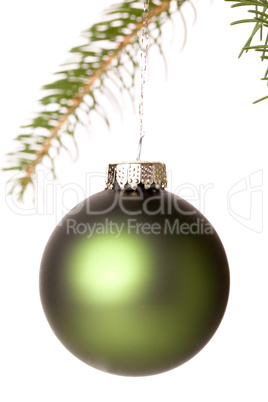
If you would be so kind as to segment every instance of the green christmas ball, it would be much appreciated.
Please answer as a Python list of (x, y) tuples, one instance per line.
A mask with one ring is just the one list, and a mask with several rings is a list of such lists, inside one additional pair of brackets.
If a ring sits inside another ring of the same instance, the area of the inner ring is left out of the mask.
[(214, 334), (222, 319), (227, 304), (229, 289), (229, 270), (225, 251), (215, 230), (203, 215), (186, 201), (165, 190), (147, 189), (140, 185), (136, 190), (105, 190), (88, 198), (67, 214), (51, 235), (42, 258), (40, 274), (40, 295), (45, 314), (55, 334), (67, 349), (84, 362), (95, 368), (118, 375), (135, 376), (153, 375), (175, 368), (190, 359), (202, 349)]

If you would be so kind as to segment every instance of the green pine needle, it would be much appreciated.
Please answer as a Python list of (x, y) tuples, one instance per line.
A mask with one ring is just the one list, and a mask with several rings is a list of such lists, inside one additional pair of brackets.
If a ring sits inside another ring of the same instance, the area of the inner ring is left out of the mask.
[[(255, 24), (251, 33), (248, 39), (240, 52), (239, 57), (241, 57), (244, 52), (248, 52), (250, 50), (254, 50), (262, 53), (260, 57), (261, 61), (268, 60), (266, 54), (268, 51), (268, 30), (267, 32), (268, 24), (268, 1), (264, 0), (244, 0), (224, 0), (229, 1), (236, 3), (231, 6), (232, 8), (245, 6), (254, 8), (247, 10), (249, 13), (254, 14), (254, 18), (250, 19), (244, 19), (231, 23), (231, 25), (236, 25), (246, 23), (253, 23)], [(268, 96), (265, 96), (253, 102), (255, 104), (263, 100), (268, 99)], [(266, 71), (263, 80), (267, 80), (268, 68)], [(266, 29), (266, 35), (264, 43), (262, 43), (264, 39), (263, 33)], [(259, 39), (255, 37), (257, 33), (260, 33)], [(253, 44), (253, 40), (257, 40), (257, 44)]]
[[(21, 200), (27, 187), (34, 184), (33, 177), (39, 164), (50, 161), (50, 169), (55, 177), (54, 159), (61, 149), (69, 151), (63, 144), (62, 137), (64, 133), (69, 135), (74, 141), (76, 148), (75, 133), (78, 124), (84, 124), (90, 117), (92, 111), (96, 112), (105, 122), (109, 127), (109, 122), (106, 112), (98, 102), (98, 95), (101, 93), (114, 101), (114, 97), (106, 81), (113, 81), (119, 89), (128, 91), (131, 96), (134, 85), (135, 73), (138, 66), (139, 52), (139, 35), (143, 25), (143, 3), (139, 0), (125, 0), (120, 4), (115, 5), (105, 11), (103, 21), (93, 25), (82, 34), (84, 44), (75, 47), (70, 50), (71, 61), (62, 65), (60, 70), (55, 74), (56, 80), (43, 87), (44, 95), (39, 101), (41, 111), (34, 116), (29, 122), (21, 127), (21, 133), (15, 138), (17, 150), (8, 154), (7, 166), (3, 170), (21, 172), (20, 176), (14, 180), (10, 192), (16, 192)], [(150, 11), (148, 16), (149, 34), (151, 38), (151, 42), (157, 44), (161, 54), (162, 52), (160, 41), (162, 25), (171, 17), (171, 3), (176, 4), (176, 10), (180, 10), (182, 5), (186, 0), (173, 1), (150, 0)], [(127, 72), (131, 82), (125, 78)]]

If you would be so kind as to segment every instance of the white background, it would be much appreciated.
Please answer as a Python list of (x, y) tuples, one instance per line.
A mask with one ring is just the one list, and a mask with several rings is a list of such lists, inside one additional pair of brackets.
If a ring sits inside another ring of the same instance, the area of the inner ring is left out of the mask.
[[(193, 13), (188, 4), (183, 8), (187, 24), (188, 36), (185, 48), (181, 51), (183, 29), (178, 15), (174, 20), (174, 29), (169, 23), (164, 31), (163, 43), (168, 65), (168, 76), (166, 80), (164, 64), (156, 49), (150, 53), (145, 108), (145, 127), (147, 135), (144, 141), (143, 159), (166, 161), (170, 179), (169, 190), (177, 193), (181, 187), (186, 198), (202, 210), (221, 236), (229, 259), (231, 275), (231, 289), (228, 307), (220, 328), (206, 347), (193, 359), (175, 370), (156, 376), (141, 378), (126, 378), (103, 373), (84, 364), (70, 354), (54, 336), (43, 314), (38, 291), (39, 264), (46, 241), (60, 217), (62, 209), (66, 211), (86, 196), (103, 189), (103, 178), (98, 178), (90, 187), (86, 183), (86, 173), (103, 175), (107, 161), (135, 159), (138, 139), (138, 112), (134, 111), (126, 95), (121, 100), (121, 113), (113, 108), (110, 132), (99, 119), (93, 120), (90, 135), (80, 130), (77, 135), (80, 151), (79, 161), (74, 164), (64, 152), (57, 162), (59, 178), (57, 186), (50, 184), (46, 201), (38, 200), (38, 210), (27, 210), (31, 207), (30, 201), (19, 207), (5, 196), (6, 175), (1, 175), (1, 277), (0, 281), (1, 313), (1, 376), (0, 399), (5, 402), (30, 401), (46, 402), (93, 401), (108, 402), (165, 401), (202, 402), (243, 401), (267, 401), (267, 380), (268, 338), (267, 317), (268, 296), (267, 287), (267, 229), (266, 214), (267, 126), (266, 121), (267, 101), (254, 106), (251, 102), (267, 94), (265, 83), (259, 80), (266, 68), (255, 53), (249, 54), (238, 60), (237, 56), (250, 31), (250, 26), (230, 27), (230, 22), (248, 15), (242, 9), (230, 10), (230, 4), (219, 1), (196, 0), (197, 20), (193, 25)], [(66, 58), (66, 53), (78, 40), (81, 31), (100, 19), (100, 11), (114, 2), (110, 0), (89, 1), (49, 0), (42, 2), (28, 0), (2, 3), (0, 13), (1, 63), (0, 67), (1, 165), (5, 154), (15, 148), (11, 140), (19, 133), (19, 127), (34, 109), (40, 87), (51, 81), (51, 75)], [(210, 186), (204, 197), (197, 199), (193, 191), (198, 191), (203, 186)], [(70, 188), (72, 182), (79, 186), (78, 198)]]

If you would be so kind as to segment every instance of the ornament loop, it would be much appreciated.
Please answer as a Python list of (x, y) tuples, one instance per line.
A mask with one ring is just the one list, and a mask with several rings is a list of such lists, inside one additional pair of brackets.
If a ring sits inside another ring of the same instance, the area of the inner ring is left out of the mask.
[(162, 188), (166, 188), (167, 184), (166, 169), (166, 165), (161, 162), (136, 161), (132, 162), (128, 162), (112, 163), (108, 165), (107, 170), (106, 189), (112, 190), (117, 185), (121, 191), (129, 187), (133, 190), (137, 189), (138, 185), (143, 185), (145, 189), (153, 188), (158, 190)]

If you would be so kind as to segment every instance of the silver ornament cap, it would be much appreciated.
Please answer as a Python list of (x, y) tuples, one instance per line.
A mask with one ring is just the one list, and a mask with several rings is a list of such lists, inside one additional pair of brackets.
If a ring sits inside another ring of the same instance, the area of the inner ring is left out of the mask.
[(107, 167), (106, 189), (112, 190), (118, 186), (122, 190), (129, 188), (133, 190), (137, 189), (138, 185), (144, 185), (145, 189), (153, 188), (158, 190), (166, 188), (167, 184), (166, 167), (164, 163), (156, 161), (151, 162), (147, 161), (141, 161), (137, 160), (139, 161), (127, 162), (110, 163)]

